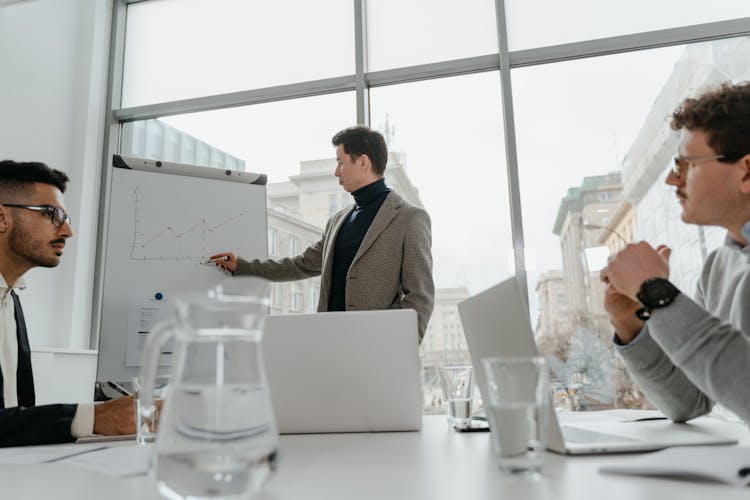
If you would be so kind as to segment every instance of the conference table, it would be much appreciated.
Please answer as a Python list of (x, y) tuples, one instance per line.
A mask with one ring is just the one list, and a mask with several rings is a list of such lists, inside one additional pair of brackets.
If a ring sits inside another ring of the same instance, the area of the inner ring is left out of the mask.
[[(710, 499), (714, 500), (750, 498), (749, 489), (710, 482), (614, 475), (599, 472), (599, 467), (633, 458), (633, 454), (569, 457), (548, 452), (543, 474), (536, 478), (509, 476), (500, 472), (495, 464), (489, 432), (460, 433), (449, 429), (443, 416), (425, 416), (421, 432), (287, 435), (281, 436), (279, 468), (260, 495), (258, 500), (376, 500), (393, 499), (426, 500), (552, 499), (571, 500), (601, 499), (614, 500)], [(153, 479), (145, 475), (121, 478), (95, 473), (63, 463), (0, 466), (0, 499), (24, 499), (87, 500), (160, 499)], [(741, 445), (750, 446), (750, 431), (743, 425), (718, 421), (712, 423), (718, 433), (738, 439)], [(120, 442), (117, 446), (138, 446)]]

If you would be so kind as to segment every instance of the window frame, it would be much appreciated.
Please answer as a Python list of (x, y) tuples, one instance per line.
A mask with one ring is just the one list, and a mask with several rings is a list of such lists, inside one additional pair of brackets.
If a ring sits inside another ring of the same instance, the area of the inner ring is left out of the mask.
[[(106, 246), (108, 208), (111, 177), (109, 166), (113, 155), (118, 153), (121, 130), (124, 123), (172, 115), (265, 103), (349, 91), (355, 91), (357, 123), (369, 125), (369, 88), (489, 71), (499, 71), (502, 101), (500, 112), (503, 123), (503, 137), (496, 138), (505, 143), (506, 165), (496, 165), (500, 169), (505, 168), (508, 182), (515, 275), (524, 295), (528, 299), (523, 229), (510, 69), (641, 50), (745, 36), (750, 36), (750, 17), (630, 34), (543, 47), (509, 51), (506, 26), (505, 0), (494, 0), (499, 53), (371, 72), (367, 68), (366, 0), (354, 0), (355, 73), (346, 76), (188, 99), (127, 108), (121, 107), (127, 9), (129, 4), (151, 0), (113, 0), (108, 77), (107, 108), (102, 153), (97, 246), (90, 346), (95, 349), (98, 344), (103, 285), (103, 250)], [(293, 64), (293, 61), (281, 61), (280, 64)]]

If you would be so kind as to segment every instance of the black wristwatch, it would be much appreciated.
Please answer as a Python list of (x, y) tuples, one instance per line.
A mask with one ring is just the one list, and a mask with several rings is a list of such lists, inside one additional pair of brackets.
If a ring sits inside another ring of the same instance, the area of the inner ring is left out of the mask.
[(651, 315), (651, 310), (665, 307), (672, 303), (680, 292), (669, 280), (662, 278), (651, 278), (642, 283), (639, 291), (636, 295), (637, 299), (644, 306), (635, 312), (636, 316), (642, 320), (647, 320)]

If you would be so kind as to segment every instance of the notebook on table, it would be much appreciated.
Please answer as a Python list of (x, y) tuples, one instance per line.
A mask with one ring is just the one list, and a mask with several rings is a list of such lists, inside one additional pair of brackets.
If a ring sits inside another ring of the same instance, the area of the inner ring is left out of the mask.
[(422, 424), (422, 409), (417, 317), (415, 310), (385, 310), (381, 311), (357, 311), (268, 316), (262, 346), (265, 369), (278, 428), (281, 433), (372, 432), (379, 431), (418, 431)]
[[(525, 303), (514, 277), (457, 304), (477, 382), (483, 401), (489, 401), (484, 369), (481, 363), (481, 358), (499, 356), (511, 357), (533, 356), (538, 354)], [(654, 420), (619, 422), (606, 421), (598, 422), (578, 422), (561, 426), (555, 411), (550, 411), (547, 433), (548, 449), (559, 453), (570, 454), (614, 453), (657, 450), (673, 446), (724, 444), (735, 444), (736, 440), (717, 435), (699, 423), (676, 424), (666, 420)]]
[(699, 447), (681, 447), (669, 449), (625, 460), (621, 463), (609, 464), (599, 467), (600, 472), (616, 474), (684, 479), (692, 481), (701, 481), (721, 482), (741, 487), (750, 486), (750, 447), (732, 446), (701, 446)]

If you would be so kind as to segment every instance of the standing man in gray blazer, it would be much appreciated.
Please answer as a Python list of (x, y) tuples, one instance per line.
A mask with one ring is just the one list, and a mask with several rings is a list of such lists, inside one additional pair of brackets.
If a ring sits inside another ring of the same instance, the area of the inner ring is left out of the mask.
[(332, 216), (327, 223), (321, 239), (299, 255), (279, 260), (245, 260), (230, 252), (210, 256), (218, 266), (237, 275), (255, 275), (274, 281), (289, 281), (321, 276), (321, 287), (318, 311), (373, 310), (411, 308), (418, 313), (419, 341), (423, 338), (434, 304), (434, 285), (432, 275), (431, 232), (430, 218), (426, 211), (409, 203), (385, 185), (384, 174), (387, 158), (387, 146), (381, 134), (364, 126), (356, 126), (338, 132), (331, 141), (336, 148), (337, 164), (335, 174), (344, 190), (352, 194), (355, 203)]

